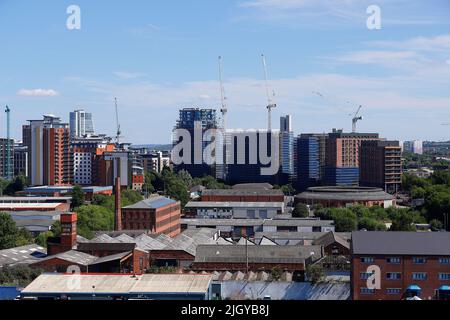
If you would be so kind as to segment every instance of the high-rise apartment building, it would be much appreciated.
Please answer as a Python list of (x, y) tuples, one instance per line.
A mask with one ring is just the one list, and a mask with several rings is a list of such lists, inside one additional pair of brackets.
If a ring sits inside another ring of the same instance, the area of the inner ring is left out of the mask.
[(418, 154), (423, 154), (423, 142), (420, 140), (414, 140), (410, 141), (405, 141), (403, 144), (403, 151)]
[(292, 128), (292, 117), (289, 115), (284, 116), (280, 117), (280, 155), (281, 171), (284, 177), (285, 182), (293, 182), (296, 177), (296, 170), (294, 161), (295, 159), (294, 155), (295, 145), (295, 141), (294, 134)]
[(359, 185), (359, 155), (361, 143), (362, 141), (371, 140), (379, 140), (379, 135), (375, 133), (344, 133), (340, 130), (333, 129), (333, 132), (329, 133), (326, 146), (326, 163), (324, 179), (324, 183), (330, 185)]
[(104, 136), (87, 136), (82, 138), (78, 137), (73, 138), (71, 142), (71, 146), (73, 157), (73, 183), (79, 185), (92, 185), (95, 179), (94, 178), (93, 162), (95, 157), (101, 155), (107, 151), (114, 151), (114, 144), (110, 143), (108, 139)]
[(29, 155), (28, 151), (28, 147), (22, 143), (18, 143), (14, 145), (14, 174), (15, 176), (20, 175), (27, 177), (29, 176), (28, 163), (28, 159)]
[[(189, 133), (190, 145), (190, 155), (187, 156), (188, 160), (180, 164), (174, 163), (174, 171), (187, 170), (193, 177), (201, 177), (205, 175), (215, 176), (215, 165), (208, 164), (203, 157), (205, 150), (210, 143), (214, 143), (202, 139), (205, 132), (209, 129), (217, 129), (216, 110), (212, 109), (189, 108), (185, 108), (179, 111), (179, 118), (174, 129), (174, 134), (173, 145), (175, 146), (183, 140), (177, 134), (177, 129), (184, 129)], [(184, 156), (179, 154), (172, 154), (172, 156), (179, 157)], [(197, 137), (196, 132), (201, 135)], [(188, 152), (188, 150), (183, 150), (183, 152)]]
[(377, 141), (362, 141), (360, 152), (360, 186), (379, 187), (390, 193), (396, 193), (401, 186), (401, 175), (402, 171), (401, 152), (401, 148), (398, 141), (392, 141), (381, 140)]
[(75, 110), (74, 112), (70, 112), (70, 134), (72, 138), (77, 137), (82, 137), (92, 135), (94, 134), (94, 128), (92, 114), (85, 111), (81, 109), (79, 110)]
[(42, 120), (29, 120), (29, 126), (23, 128), (24, 140), (29, 139), (28, 144), (28, 149), (29, 155), (28, 159), (31, 185), (66, 185), (72, 183), (72, 159), (70, 149), (70, 136), (69, 125), (66, 123), (62, 123), (60, 118), (53, 115), (44, 115)]
[[(13, 139), (9, 139), (9, 143), (8, 144), (8, 139), (4, 138), (0, 138), (0, 178), (8, 179), (13, 177), (13, 173), (14, 167), (13, 168), (14, 156), (14, 143)], [(8, 159), (9, 156), (9, 161)]]
[(309, 187), (313, 186), (318, 185), (320, 179), (319, 144), (319, 138), (313, 135), (302, 135), (297, 138), (297, 149), (296, 147), (297, 155), (297, 181), (296, 185), (299, 190), (305, 190)]

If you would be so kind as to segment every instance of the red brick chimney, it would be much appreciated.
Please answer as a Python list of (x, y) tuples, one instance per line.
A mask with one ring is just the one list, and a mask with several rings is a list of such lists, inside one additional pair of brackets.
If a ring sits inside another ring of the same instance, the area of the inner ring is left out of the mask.
[(115, 184), (115, 223), (114, 227), (115, 231), (119, 231), (122, 230), (122, 224), (121, 203), (121, 186), (120, 177), (116, 177)]
[(63, 213), (60, 215), (61, 229), (61, 233), (59, 237), (49, 237), (47, 240), (47, 253), (49, 256), (64, 252), (70, 251), (76, 246), (77, 242), (77, 213)]

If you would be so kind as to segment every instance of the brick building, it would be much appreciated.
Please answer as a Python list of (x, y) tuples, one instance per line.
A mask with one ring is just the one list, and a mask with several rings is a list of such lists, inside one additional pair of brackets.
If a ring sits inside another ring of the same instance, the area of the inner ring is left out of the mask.
[[(450, 232), (376, 232), (360, 231), (352, 233), (351, 251), (352, 255), (352, 270), (351, 275), (352, 295), (354, 300), (398, 300), (416, 296), (422, 299), (450, 299)], [(368, 272), (372, 268), (379, 268), (380, 274)], [(379, 285), (376, 289), (376, 279), (379, 279)]]
[(326, 185), (358, 185), (359, 181), (359, 157), (361, 142), (368, 140), (379, 140), (379, 135), (375, 133), (343, 133), (342, 130), (336, 130), (334, 129), (332, 133), (329, 133), (326, 145), (326, 163), (324, 179)]
[(122, 221), (121, 225), (124, 230), (148, 230), (152, 233), (157, 234), (163, 233), (173, 237), (180, 233), (180, 225), (181, 209), (180, 202), (160, 196), (154, 196), (152, 197), (141, 201), (135, 204), (128, 206), (122, 208), (121, 212)]
[(402, 164), (401, 155), (401, 148), (398, 141), (390, 141), (381, 140), (377, 141), (362, 141), (361, 144), (359, 162), (360, 160), (360, 186), (377, 187), (383, 188), (386, 192), (395, 193), (400, 189), (401, 185)]

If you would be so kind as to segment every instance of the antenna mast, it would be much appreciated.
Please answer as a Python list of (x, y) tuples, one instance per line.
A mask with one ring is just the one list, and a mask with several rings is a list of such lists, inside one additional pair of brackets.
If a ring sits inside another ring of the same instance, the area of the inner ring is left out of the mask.
[(226, 121), (227, 109), (225, 92), (223, 82), (222, 76), (223, 72), (222, 63), (222, 57), (220, 56), (218, 57), (219, 77), (220, 86), (221, 98), (221, 103), (222, 107), (221, 107), (220, 111), (222, 114), (222, 127), (225, 133), (226, 129)]

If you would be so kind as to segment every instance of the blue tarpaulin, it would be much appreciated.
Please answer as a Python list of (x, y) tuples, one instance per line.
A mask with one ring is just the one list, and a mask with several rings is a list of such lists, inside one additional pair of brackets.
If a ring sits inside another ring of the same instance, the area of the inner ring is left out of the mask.
[(13, 300), (18, 296), (20, 295), (20, 292), (18, 287), (10, 286), (0, 286), (0, 300)]

